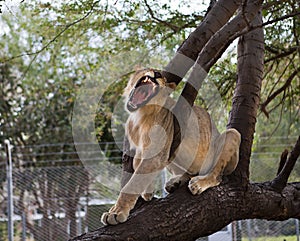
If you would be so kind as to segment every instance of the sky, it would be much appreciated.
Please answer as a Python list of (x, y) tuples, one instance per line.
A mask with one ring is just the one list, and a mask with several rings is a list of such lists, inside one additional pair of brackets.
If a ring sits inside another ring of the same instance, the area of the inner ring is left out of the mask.
[[(179, 7), (179, 5), (181, 1), (179, 0), (161, 0), (160, 3), (165, 4), (163, 3), (170, 4), (172, 10), (178, 9), (181, 12), (185, 14), (189, 14), (190, 13), (190, 9), (198, 9), (201, 11), (206, 9), (210, 1), (208, 0), (201, 0), (203, 1), (196, 0), (192, 0), (188, 1), (190, 6), (191, 7), (187, 7), (186, 5)], [(0, 1), (2, 13), (14, 13), (18, 10), (18, 6), (23, 2), (28, 0), (2, 0)], [(109, 3), (114, 4), (118, 4), (118, 0), (108, 0)], [(45, 3), (49, 2), (49, 0), (40, 0), (41, 3)], [(173, 2), (172, 3), (172, 4), (169, 3)]]
[[(171, 5), (170, 6), (172, 10), (177, 10), (184, 14), (191, 14), (191, 10), (198, 9), (200, 10), (198, 11), (202, 11), (206, 10), (208, 5), (210, 1), (208, 0), (201, 0), (203, 1), (196, 0), (192, 0), (188, 1), (188, 5), (184, 3), (181, 7), (180, 5), (181, 1), (179, 0), (162, 0), (158, 2), (162, 5), (165, 4)], [(9, 31), (8, 27), (5, 26), (1, 20), (1, 15), (5, 14), (9, 14), (16, 17), (17, 19), (17, 13), (19, 10), (19, 5), (23, 2), (29, 0), (0, 0), (0, 7), (1, 11), (0, 16), (0, 37), (2, 36)], [(122, 2), (124, 1), (112, 0), (107, 0), (107, 2), (118, 7), (122, 7), (123, 3)], [(36, 2), (46, 3), (50, 1), (48, 0), (40, 0)], [(59, 2), (61, 0), (59, 0), (55, 2)], [(149, 0), (150, 3), (153, 0)], [(50, 2), (53, 4), (53, 1)]]
[(22, 0), (5, 0), (3, 1), (4, 0), (0, 1), (2, 14), (7, 13), (16, 13), (14, 12), (18, 11), (18, 7), (19, 5)]

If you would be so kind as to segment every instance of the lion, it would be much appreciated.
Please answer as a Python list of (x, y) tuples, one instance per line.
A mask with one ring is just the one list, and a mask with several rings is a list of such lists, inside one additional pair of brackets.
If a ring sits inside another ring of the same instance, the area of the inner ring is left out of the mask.
[(125, 100), (125, 108), (130, 113), (125, 127), (125, 134), (128, 139), (130, 144), (130, 148), (135, 150), (135, 155), (133, 161), (133, 166), (134, 172), (127, 184), (121, 190), (115, 205), (107, 212), (102, 215), (101, 220), (105, 225), (115, 225), (126, 221), (137, 200), (140, 196), (147, 201), (152, 199), (154, 187), (153, 182), (158, 173), (166, 167), (170, 171), (173, 176), (165, 185), (166, 191), (170, 193), (175, 191), (178, 187), (188, 182), (188, 187), (193, 195), (199, 194), (212, 187), (219, 185), (223, 175), (228, 175), (234, 171), (237, 165), (239, 158), (239, 147), (241, 139), (240, 133), (235, 129), (227, 129), (224, 133), (220, 134), (211, 119), (207, 111), (198, 106), (193, 106), (185, 131), (180, 144), (174, 155), (169, 155), (173, 139), (174, 129), (174, 120), (172, 110), (176, 102), (170, 97), (171, 92), (176, 88), (176, 83), (168, 83), (159, 70), (148, 68), (138, 70), (130, 79), (124, 92)]

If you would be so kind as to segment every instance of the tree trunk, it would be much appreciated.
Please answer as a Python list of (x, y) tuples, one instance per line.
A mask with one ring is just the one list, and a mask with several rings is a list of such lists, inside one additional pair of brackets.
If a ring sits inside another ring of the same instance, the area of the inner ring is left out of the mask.
[[(259, 107), (261, 86), (263, 76), (264, 44), (264, 36), (262, 28), (258, 28), (240, 37), (238, 44), (238, 77), (234, 95), (232, 108), (229, 121), (228, 128), (236, 128), (241, 134), (242, 138), (240, 148), (240, 160), (235, 171), (231, 176), (232, 180), (234, 178), (236, 182), (246, 185), (249, 181), (249, 167), (252, 144), (254, 136), (257, 112)], [(254, 18), (252, 25), (262, 25), (262, 17), (261, 12)]]

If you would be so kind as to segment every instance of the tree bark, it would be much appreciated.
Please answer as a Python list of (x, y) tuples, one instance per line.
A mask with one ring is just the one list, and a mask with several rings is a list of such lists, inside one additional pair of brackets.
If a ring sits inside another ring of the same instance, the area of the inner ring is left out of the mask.
[[(258, 28), (240, 37), (238, 45), (238, 77), (229, 120), (228, 128), (236, 128), (241, 134), (242, 138), (240, 148), (240, 160), (235, 171), (231, 176), (231, 179), (245, 185), (249, 182), (249, 169), (251, 150), (254, 136), (257, 112), (259, 107), (261, 86), (263, 76), (264, 44), (264, 36), (262, 28)], [(253, 20), (252, 25), (260, 25), (262, 22), (262, 16), (260, 11)]]
[(200, 195), (194, 196), (189, 192), (186, 185), (163, 199), (158, 199), (145, 203), (138, 208), (134, 210), (128, 221), (122, 224), (115, 226), (107, 226), (90, 233), (84, 234), (70, 241), (97, 241), (122, 241), (126, 240), (137, 241), (143, 240), (160, 241), (195, 241), (198, 237), (209, 235), (219, 230), (234, 220), (248, 219), (257, 218), (271, 220), (284, 220), (290, 218), (300, 218), (300, 183), (290, 184), (283, 190), (282, 194), (274, 191), (270, 189), (270, 183), (263, 184), (249, 184), (245, 187), (237, 186), (226, 184), (209, 189)]

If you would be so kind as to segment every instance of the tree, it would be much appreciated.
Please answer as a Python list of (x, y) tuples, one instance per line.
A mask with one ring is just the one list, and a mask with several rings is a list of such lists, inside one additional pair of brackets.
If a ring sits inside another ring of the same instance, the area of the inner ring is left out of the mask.
[[(73, 103), (83, 82), (88, 78), (95, 82), (105, 80), (110, 83), (131, 71), (136, 63), (158, 67), (159, 63), (167, 64), (169, 54), (184, 41), (177, 52), (195, 61), (198, 59), (203, 68), (213, 74), (215, 83), (223, 97), (229, 104), (235, 88), (236, 74), (238, 74), (239, 86), (250, 86), (245, 78), (254, 76), (247, 63), (252, 61), (243, 52), (262, 41), (247, 41), (247, 34), (252, 28), (259, 30), (259, 26), (250, 21), (255, 14), (246, 13), (247, 1), (240, 7), (243, 14), (231, 19), (237, 8), (241, 5), (241, 1), (219, 1), (215, 4), (211, 3), (210, 10), (206, 15), (196, 9), (192, 14), (184, 14), (163, 3), (148, 1), (117, 1), (113, 4), (96, 0), (83, 0), (79, 1), (42, 3), (38, 1), (22, 2), (20, 12), (10, 15), (1, 15), (1, 19), (6, 22), (9, 30), (0, 38), (2, 74), (6, 77), (1, 79), (1, 127), (6, 138), (10, 138), (13, 144), (23, 146), (48, 142), (63, 142), (72, 140), (69, 115), (72, 111)], [(247, 91), (243, 100), (239, 94), (243, 89), (236, 89), (229, 125), (238, 128), (243, 134), (243, 140), (240, 165), (235, 174), (224, 181), (222, 185), (198, 197), (193, 197), (183, 188), (164, 199), (141, 205), (142, 215), (135, 211), (128, 223), (112, 228), (105, 228), (89, 235), (90, 239), (118, 230), (132, 230), (128, 228), (132, 223), (137, 228), (158, 219), (172, 224), (181, 213), (175, 213), (171, 209), (191, 211), (187, 216), (193, 215), (194, 221), (203, 223), (202, 230), (195, 231), (197, 225), (181, 224), (182, 232), (188, 225), (193, 227), (192, 238), (213, 232), (232, 220), (247, 217), (254, 217), (276, 219), (284, 219), (290, 216), (299, 217), (291, 211), (284, 216), (277, 215), (275, 211), (270, 215), (271, 210), (282, 211), (275, 202), (281, 202), (283, 208), (290, 199), (287, 211), (291, 210), (298, 200), (299, 184), (288, 185), (284, 190), (284, 197), (269, 189), (272, 185), (253, 185), (248, 183), (249, 177), (248, 168), (255, 122), (259, 109), (269, 117), (268, 124), (273, 121), (277, 126), (278, 114), (290, 125), (284, 132), (297, 134), (299, 127), (299, 111), (295, 103), (299, 103), (299, 72), (297, 63), (299, 62), (299, 2), (293, 1), (268, 1), (263, 6), (265, 37), (265, 73), (261, 84), (264, 91), (260, 91), (261, 76), (254, 80), (258, 89), (253, 89), (251, 97)], [(239, 68), (228, 58), (215, 64), (230, 42), (241, 35)], [(176, 81), (182, 85), (181, 78), (168, 74), (179, 65), (183, 72), (181, 77), (188, 71), (193, 63), (186, 66), (179, 62), (176, 54), (166, 69), (166, 75), (169, 81)], [(105, 117), (99, 120), (99, 137), (107, 137), (110, 131), (106, 124), (110, 119)], [(191, 105), (198, 92), (188, 87), (181, 96), (193, 96), (186, 97)], [(48, 180), (53, 180), (53, 175), (48, 173), (37, 177), (42, 187)], [(156, 228), (155, 235), (166, 233), (178, 235), (166, 225), (165, 229)], [(255, 198), (262, 203), (261, 207), (251, 207), (246, 209), (245, 202), (253, 203)], [(239, 121), (240, 115), (246, 120), (251, 120), (251, 130), (244, 130), (245, 123)], [(112, 92), (115, 96), (108, 96), (108, 103), (114, 103), (114, 98), (121, 89), (119, 85)], [(206, 211), (209, 207), (224, 207), (226, 213)], [(129, 155), (124, 155), (124, 169), (131, 169)], [(56, 182), (49, 191), (61, 193), (62, 187)], [(101, 112), (109, 116), (112, 110), (104, 108)], [(265, 202), (269, 197), (271, 201), (262, 213)], [(188, 5), (189, 1), (180, 1), (180, 7)], [(174, 149), (181, 135), (178, 129)], [(191, 210), (197, 211), (200, 206), (200, 215), (194, 215)], [(197, 29), (186, 39), (187, 34), (193, 28)], [(151, 209), (156, 207), (157, 212), (148, 215)], [(178, 202), (184, 203), (181, 209), (177, 209)], [(211, 223), (213, 217), (220, 222)], [(246, 107), (242, 115), (240, 107)], [(188, 113), (181, 115), (184, 121)], [(9, 69), (15, 78), (8, 75)], [(70, 177), (66, 172), (65, 181)], [(180, 218), (189, 223), (190, 219)], [(185, 108), (178, 106), (179, 111)], [(258, 118), (264, 118), (262, 113)], [(296, 211), (300, 206), (294, 206)], [(257, 103), (260, 95), (261, 102)], [(45, 82), (49, 88), (45, 89)]]
[[(211, 8), (202, 22), (190, 36), (184, 42), (166, 68), (164, 75), (171, 81), (180, 82), (182, 78), (171, 74), (179, 66), (182, 71), (179, 76), (183, 76), (193, 66), (180, 62), (179, 54), (184, 54), (198, 63), (202, 68), (208, 72), (228, 46), (235, 38), (239, 37), (238, 50), (237, 79), (228, 126), (238, 129), (242, 135), (242, 142), (240, 148), (240, 159), (237, 169), (218, 186), (210, 189), (198, 196), (192, 196), (185, 186), (164, 198), (141, 204), (133, 211), (128, 221), (116, 226), (108, 226), (87, 234), (82, 235), (71, 240), (192, 240), (213, 233), (234, 220), (249, 218), (261, 218), (271, 220), (284, 220), (290, 218), (300, 218), (299, 183), (286, 183), (300, 153), (300, 137), (289, 156), (286, 153), (282, 155), (278, 175), (271, 181), (264, 183), (249, 183), (249, 167), (251, 150), (257, 115), (260, 105), (260, 97), (263, 75), (264, 45), (262, 15), (262, 1), (251, 1), (243, 2), (218, 0)], [(187, 99), (189, 105), (193, 105), (201, 84), (187, 82), (180, 96)], [(124, 148), (123, 169), (132, 172), (132, 158), (130, 158), (128, 144), (125, 140)], [(184, 123), (189, 115), (188, 108), (183, 108), (185, 103), (179, 99), (175, 108), (181, 111), (179, 122)], [(175, 126), (175, 131), (172, 152), (174, 152), (180, 142), (180, 134), (183, 130)], [(238, 7), (239, 9), (237, 15), (230, 19)], [(293, 79), (298, 74), (292, 74), (289, 79)], [(201, 76), (196, 80), (201, 82)], [(264, 104), (261, 108), (264, 112)], [(124, 178), (123, 184), (127, 182)], [(269, 3), (272, 7), (274, 3)]]

